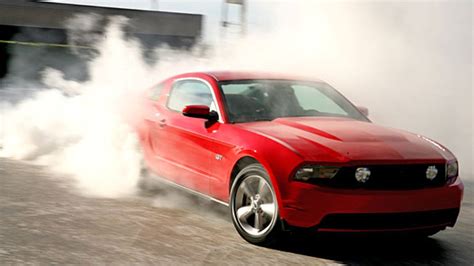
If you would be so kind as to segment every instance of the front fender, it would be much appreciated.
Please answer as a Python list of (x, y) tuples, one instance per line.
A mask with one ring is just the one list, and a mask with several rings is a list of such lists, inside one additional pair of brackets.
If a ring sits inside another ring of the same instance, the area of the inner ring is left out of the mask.
[[(275, 191), (280, 212), (280, 216), (285, 217), (284, 209), (282, 204), (286, 194), (289, 180), (289, 175), (293, 172), (294, 168), (302, 162), (302, 158), (284, 147), (274, 145), (266, 147), (260, 147), (253, 149), (248, 149), (250, 148), (240, 150), (233, 162), (232, 166), (235, 166), (239, 160), (245, 157), (251, 157), (256, 160), (262, 165), (269, 175), (272, 184)], [(233, 167), (231, 167), (228, 172), (228, 176), (231, 177)], [(230, 187), (231, 178), (229, 178), (227, 186)]]

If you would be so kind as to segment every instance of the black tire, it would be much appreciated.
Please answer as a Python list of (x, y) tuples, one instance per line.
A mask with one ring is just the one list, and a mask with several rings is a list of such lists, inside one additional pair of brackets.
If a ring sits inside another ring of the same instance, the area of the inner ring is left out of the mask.
[[(247, 241), (253, 244), (264, 246), (269, 246), (276, 243), (282, 234), (282, 230), (281, 221), (279, 215), (278, 204), (276, 195), (268, 174), (261, 164), (254, 163), (241, 170), (233, 181), (230, 193), (230, 209), (232, 221), (238, 233)], [(248, 192), (250, 187), (257, 185), (251, 189), (255, 189), (255, 194), (251, 197)], [(249, 207), (252, 211), (248, 213)], [(239, 213), (245, 215), (240, 215), (238, 219)], [(246, 212), (242, 212), (245, 208)], [(273, 211), (273, 217), (271, 214)]]

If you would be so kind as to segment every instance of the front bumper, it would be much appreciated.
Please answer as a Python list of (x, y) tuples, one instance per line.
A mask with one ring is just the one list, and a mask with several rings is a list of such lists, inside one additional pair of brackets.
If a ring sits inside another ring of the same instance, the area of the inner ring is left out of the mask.
[(282, 201), (281, 218), (290, 226), (304, 228), (315, 228), (321, 231), (341, 231), (356, 232), (413, 230), (422, 229), (442, 229), (448, 226), (454, 226), (458, 215), (463, 193), (463, 185), (459, 178), (452, 184), (441, 187), (412, 190), (386, 191), (360, 190), (346, 190), (320, 187), (300, 182), (291, 182), (288, 188), (286, 196)]

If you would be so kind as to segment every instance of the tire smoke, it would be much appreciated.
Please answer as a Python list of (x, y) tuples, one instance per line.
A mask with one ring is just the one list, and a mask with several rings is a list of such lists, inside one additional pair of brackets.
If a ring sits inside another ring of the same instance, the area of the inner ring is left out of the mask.
[[(229, 69), (271, 71), (317, 77), (327, 81), (356, 103), (370, 107), (371, 118), (374, 122), (423, 134), (444, 144), (458, 156), (464, 178), (472, 175), (473, 134), (472, 51), (472, 5), (471, 1), (439, 2), (404, 2), (400, 3), (360, 2), (291, 1), (280, 3), (270, 11), (262, 13), (273, 23), (264, 27), (266, 31), (252, 30), (243, 38), (231, 36), (206, 51), (199, 44), (191, 52), (160, 48), (156, 50), (157, 63), (153, 65), (146, 63), (139, 42), (125, 37), (121, 29), (126, 22), (121, 18), (114, 18), (106, 31), (106, 37), (97, 43), (98, 56), (89, 61), (90, 79), (84, 82), (67, 80), (60, 70), (48, 69), (43, 72), (43, 82), (48, 89), (35, 92), (32, 97), (15, 104), (1, 102), (3, 127), (0, 131), (3, 156), (34, 161), (46, 165), (59, 173), (74, 177), (81, 192), (91, 196), (114, 197), (134, 194), (140, 176), (141, 158), (138, 141), (133, 129), (140, 112), (140, 101), (146, 89), (169, 75), (196, 70)], [(76, 43), (81, 41), (76, 38), (70, 38)]]
[(124, 42), (121, 27), (126, 21), (122, 18), (114, 18), (107, 30), (107, 38), (98, 44), (99, 56), (89, 62), (90, 80), (82, 83), (64, 79), (62, 71), (47, 68), (43, 74), (43, 81), (48, 89), (39, 90), (31, 97), (10, 108), (4, 108), (3, 121), (2, 155), (10, 158), (31, 160), (48, 166), (56, 172), (74, 177), (81, 192), (91, 196), (114, 197), (133, 194), (140, 174), (141, 158), (130, 112), (136, 112), (139, 95), (146, 86), (148, 78), (148, 67), (142, 60), (138, 43), (132, 41)]

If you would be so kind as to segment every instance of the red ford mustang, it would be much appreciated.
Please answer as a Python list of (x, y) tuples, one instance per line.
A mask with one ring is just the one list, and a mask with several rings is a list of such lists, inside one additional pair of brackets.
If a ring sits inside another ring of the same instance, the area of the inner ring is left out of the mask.
[(440, 144), (422, 136), (372, 124), (364, 113), (326, 83), (316, 80), (304, 80), (281, 75), (235, 72), (203, 72), (179, 75), (168, 79), (151, 89), (144, 116), (144, 122), (139, 131), (147, 166), (159, 176), (179, 186), (229, 206), (235, 228), (243, 238), (254, 244), (267, 244), (276, 240), (281, 232), (298, 228), (312, 228), (318, 231), (341, 232), (390, 232), (397, 231), (433, 234), (455, 224), (459, 211), (464, 187), (458, 176), (458, 163), (453, 154)]

